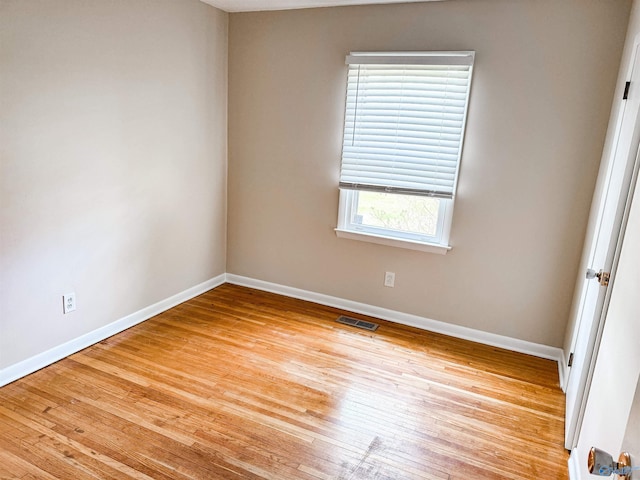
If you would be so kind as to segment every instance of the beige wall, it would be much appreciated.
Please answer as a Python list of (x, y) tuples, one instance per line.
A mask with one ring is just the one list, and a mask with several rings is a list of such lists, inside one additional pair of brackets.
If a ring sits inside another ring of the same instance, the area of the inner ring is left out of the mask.
[[(0, 369), (107, 324), (224, 272), (226, 265), (227, 15), (196, 0), (0, 0), (0, 332)], [(63, 316), (61, 295), (74, 290), (77, 295), (77, 311)]]
[[(548, 345), (561, 344), (607, 118), (630, 2), (455, 0), (440, 3), (316, 9), (231, 15), (229, 31), (230, 131), (229, 232), (226, 227), (227, 57), (227, 15), (195, 0), (0, 0), (0, 369), (71, 340), (226, 271), (402, 311)], [(335, 238), (337, 187), (345, 78), (344, 56), (351, 50), (475, 50), (477, 59), (459, 192), (451, 239), (454, 250), (445, 257)], [(68, 315), (61, 314), (61, 294), (76, 291), (78, 310)], [(381, 287), (384, 270), (397, 272), (395, 289)]]
[[(562, 346), (590, 203), (603, 144), (630, 6), (630, 1), (567, 1), (455, 0), (444, 2), (231, 14), (229, 28), (229, 177), (228, 272), (353, 300), (551, 346)], [(352, 50), (471, 50), (477, 51), (465, 146), (451, 236), (452, 252), (443, 256), (336, 238), (333, 230), (337, 220), (339, 163), (346, 77), (345, 55)], [(384, 271), (396, 271), (396, 285), (393, 289), (382, 287)]]

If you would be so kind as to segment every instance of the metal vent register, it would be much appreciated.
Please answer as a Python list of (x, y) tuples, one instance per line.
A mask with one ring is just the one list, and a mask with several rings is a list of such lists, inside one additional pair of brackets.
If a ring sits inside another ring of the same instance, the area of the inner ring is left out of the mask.
[(336, 321), (339, 323), (352, 326), (363, 329), (371, 331), (375, 331), (380, 325), (374, 323), (361, 320), (345, 316), (339, 316)]

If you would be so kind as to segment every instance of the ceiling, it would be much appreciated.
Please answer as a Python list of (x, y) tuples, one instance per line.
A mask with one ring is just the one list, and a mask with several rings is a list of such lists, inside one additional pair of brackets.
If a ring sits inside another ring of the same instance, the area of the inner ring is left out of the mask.
[(413, 3), (423, 1), (442, 1), (440, 0), (201, 0), (201, 1), (228, 12), (239, 12), (254, 11), (295, 9), (351, 5), (376, 4), (401, 3)]

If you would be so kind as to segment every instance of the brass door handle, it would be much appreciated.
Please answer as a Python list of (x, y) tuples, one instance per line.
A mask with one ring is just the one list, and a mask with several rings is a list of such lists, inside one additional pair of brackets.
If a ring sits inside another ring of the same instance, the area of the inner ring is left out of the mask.
[(640, 467), (632, 467), (629, 452), (622, 452), (618, 458), (618, 462), (614, 462), (612, 457), (609, 453), (592, 446), (588, 456), (588, 469), (590, 474), (600, 476), (609, 476), (613, 474), (617, 474), (619, 479), (628, 480), (631, 478), (631, 472), (635, 470), (640, 470)]

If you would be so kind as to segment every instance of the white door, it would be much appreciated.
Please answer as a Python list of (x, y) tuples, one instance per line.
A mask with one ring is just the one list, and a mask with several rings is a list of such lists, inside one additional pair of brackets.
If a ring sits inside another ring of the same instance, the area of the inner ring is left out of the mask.
[(634, 466), (640, 466), (640, 378), (637, 384), (631, 411), (627, 423), (625, 436), (622, 445), (622, 451), (626, 451), (630, 454), (633, 467)]
[[(592, 446), (609, 452), (616, 461), (621, 451), (628, 448), (637, 467), (639, 458), (640, 431), (638, 419), (640, 405), (637, 392), (640, 378), (640, 186), (635, 180), (636, 188), (623, 241), (615, 283), (612, 288), (611, 299), (599, 347), (591, 384), (588, 393), (584, 417), (580, 430), (577, 445), (572, 451), (569, 464), (572, 480), (586, 480), (592, 477), (587, 470), (587, 456)], [(639, 478), (635, 472), (633, 478)]]
[[(576, 325), (572, 342), (566, 393), (565, 447), (570, 450), (575, 447), (586, 404), (585, 392), (589, 389), (595, 361), (594, 351), (598, 348), (606, 314), (609, 297), (609, 289), (600, 278), (593, 276), (597, 273), (611, 274), (611, 283), (614, 279), (617, 260), (616, 253), (619, 249), (620, 232), (622, 224), (640, 136), (640, 123), (638, 117), (640, 106), (640, 37), (636, 37), (633, 51), (633, 59), (628, 76), (627, 100), (619, 99), (623, 103), (617, 123), (612, 152), (606, 170), (602, 171), (602, 194), (594, 205), (597, 210), (594, 234), (588, 254), (588, 265), (590, 279), (584, 279), (579, 286), (580, 292), (580, 302), (576, 314)], [(586, 278), (588, 272), (583, 272)]]

